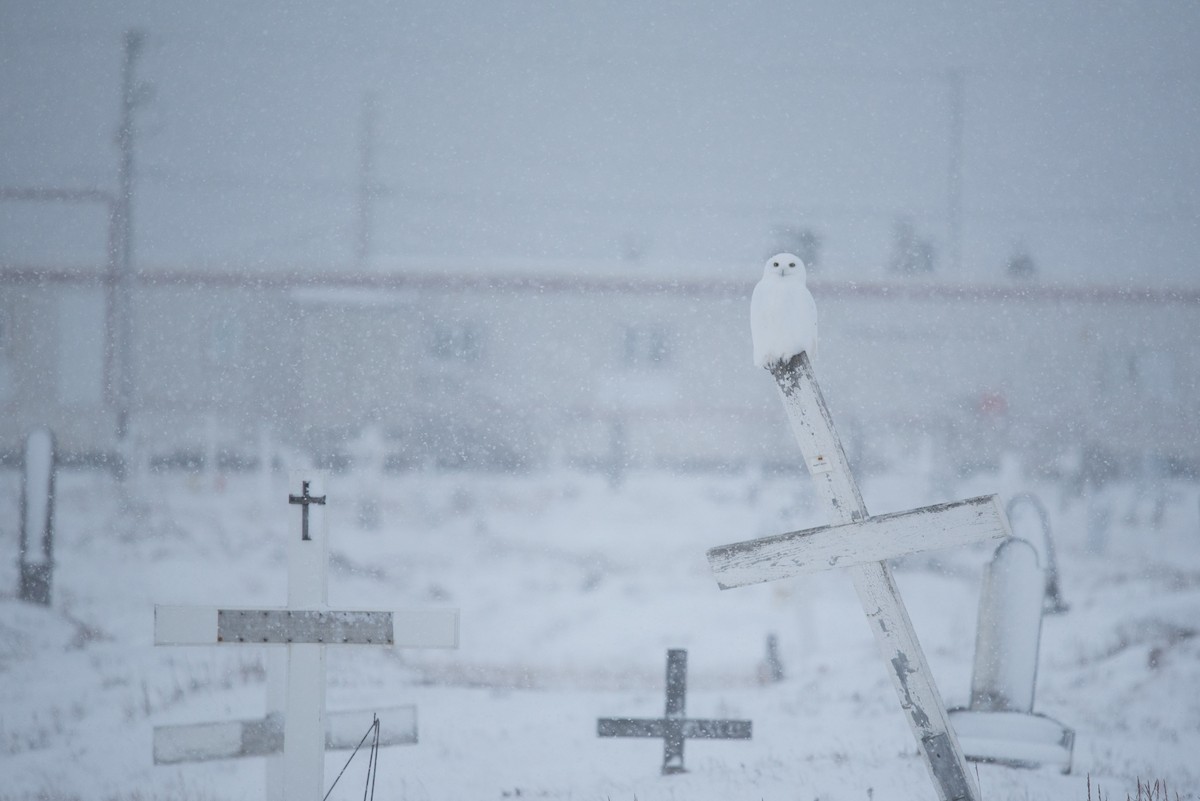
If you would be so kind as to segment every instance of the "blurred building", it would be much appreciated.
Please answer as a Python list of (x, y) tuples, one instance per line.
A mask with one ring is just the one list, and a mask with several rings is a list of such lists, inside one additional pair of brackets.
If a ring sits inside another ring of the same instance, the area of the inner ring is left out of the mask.
[[(273, 445), (296, 448), (331, 466), (345, 465), (364, 430), (381, 432), (389, 468), (510, 469), (567, 465), (618, 471), (630, 466), (706, 469), (795, 466), (798, 462), (770, 376), (751, 365), (747, 301), (756, 276), (733, 280), (638, 272), (622, 264), (581, 274), (441, 265), (390, 273), (293, 275), (154, 271), (133, 282), (131, 452), (154, 467), (253, 467)], [(1018, 454), (1031, 469), (1118, 472), (1147, 466), (1193, 475), (1200, 466), (1197, 377), (1200, 371), (1200, 294), (1035, 285), (955, 286), (915, 279), (878, 283), (813, 281), (821, 316), (819, 376), (852, 459), (866, 469), (881, 460), (903, 460), (927, 443), (949, 471), (988, 466), (1006, 451)], [(67, 459), (83, 464), (116, 464), (118, 369), (107, 281), (97, 272), (0, 270), (0, 447), (17, 460), (23, 435), (34, 426), (51, 426)]]

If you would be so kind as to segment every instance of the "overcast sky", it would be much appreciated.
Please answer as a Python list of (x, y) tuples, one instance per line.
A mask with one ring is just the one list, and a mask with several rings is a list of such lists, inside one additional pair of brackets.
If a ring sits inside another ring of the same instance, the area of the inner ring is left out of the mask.
[[(896, 219), (906, 216), (937, 253), (937, 273), (949, 280), (1004, 280), (1003, 265), (1015, 250), (1028, 248), (1045, 280), (1195, 286), (1200, 233), (1200, 91), (1200, 5), (1195, 3), (983, 2), (836, 3), (290, 2), (0, 2), (0, 185), (115, 188), (122, 31), (139, 26), (148, 36), (137, 74), (155, 90), (138, 114), (135, 257), (143, 267), (354, 269), (364, 98), (373, 95), (376, 109), (372, 246), (362, 269), (460, 260), (585, 270), (598, 261), (657, 271), (704, 269), (749, 277), (781, 239), (780, 226), (809, 227), (822, 238), (822, 270), (830, 277), (884, 277)], [(0, 202), (0, 263), (100, 265), (106, 226), (99, 210)], [(962, 266), (951, 259), (951, 69), (963, 74)]]

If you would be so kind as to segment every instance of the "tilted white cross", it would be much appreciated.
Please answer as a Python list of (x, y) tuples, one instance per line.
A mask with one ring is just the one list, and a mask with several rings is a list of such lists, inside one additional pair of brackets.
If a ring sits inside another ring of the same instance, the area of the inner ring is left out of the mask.
[(806, 353), (769, 367), (778, 385), (791, 427), (818, 492), (830, 507), (834, 525), (713, 548), (708, 553), (710, 565), (722, 589), (844, 566), (851, 571), (857, 592), (941, 801), (979, 801), (979, 790), (966, 765), (963, 754), (886, 560), (919, 551), (1009, 537), (1008, 523), (994, 495), (875, 517), (869, 517)]
[[(235, 751), (230, 756), (272, 752), (278, 744), (278, 712), (282, 711), (282, 763), (268, 766), (268, 797), (273, 801), (321, 801), (324, 795), (324, 767), (327, 738), (336, 748), (339, 726), (327, 727), (325, 704), (325, 647), (331, 645), (374, 645), (416, 648), (456, 648), (458, 643), (458, 610), (362, 611), (336, 611), (327, 609), (328, 530), (325, 506), (315, 499), (324, 497), (324, 481), (320, 473), (298, 472), (291, 475), (291, 497), (307, 499), (293, 506), (296, 526), (288, 535), (288, 607), (280, 609), (228, 609), (209, 607), (155, 606), (155, 645), (255, 644), (280, 647), (286, 655), (286, 680), (281, 698), (277, 687), (268, 687), (270, 715), (261, 721), (206, 724), (192, 731), (180, 730), (161, 744), (156, 731), (156, 751), (178, 755), (181, 740), (192, 737), (208, 751), (224, 748)], [(278, 673), (271, 670), (268, 679), (276, 682)]]

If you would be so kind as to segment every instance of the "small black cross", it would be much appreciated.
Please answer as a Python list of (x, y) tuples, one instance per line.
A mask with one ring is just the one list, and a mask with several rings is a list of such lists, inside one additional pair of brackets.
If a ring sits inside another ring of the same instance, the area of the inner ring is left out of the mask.
[(326, 501), (326, 496), (313, 497), (309, 495), (309, 488), (310, 482), (306, 480), (302, 482), (302, 493), (300, 496), (289, 494), (289, 504), (297, 504), (302, 506), (302, 540), (307, 541), (311, 539), (309, 535), (309, 506), (312, 504), (325, 505)]
[(741, 720), (688, 719), (685, 714), (686, 692), (687, 652), (683, 649), (669, 649), (666, 676), (666, 702), (665, 717), (657, 719), (603, 718), (598, 720), (598, 737), (637, 737), (660, 738), (664, 739), (663, 775), (684, 772), (683, 748), (685, 739), (692, 738), (717, 739), (751, 739), (752, 721)]

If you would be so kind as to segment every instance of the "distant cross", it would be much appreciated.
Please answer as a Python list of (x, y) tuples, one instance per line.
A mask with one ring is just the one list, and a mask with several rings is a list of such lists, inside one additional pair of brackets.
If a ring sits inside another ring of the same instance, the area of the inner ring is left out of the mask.
[(684, 772), (684, 739), (751, 739), (752, 721), (742, 720), (687, 719), (685, 714), (686, 694), (687, 652), (683, 649), (670, 649), (668, 653), (666, 676), (666, 706), (664, 718), (654, 719), (606, 718), (598, 719), (598, 737), (630, 737), (661, 738), (665, 741), (662, 771), (664, 775)]
[[(365, 645), (422, 648), (457, 648), (458, 639), (458, 610), (364, 611), (334, 611), (327, 608), (328, 527), (324, 512), (317, 514), (311, 537), (288, 538), (288, 603), (284, 609), (219, 609), (211, 607), (155, 606), (155, 645), (255, 644), (273, 646), (268, 655), (272, 665), (280, 668), (268, 671), (268, 717), (264, 720), (161, 728), (155, 732), (155, 754), (159, 763), (270, 754), (282, 747), (283, 758), (268, 761), (268, 798), (272, 801), (321, 801), (324, 795), (324, 767), (326, 746), (337, 748), (347, 740), (345, 716), (327, 716), (325, 707), (326, 673), (325, 648), (331, 645)], [(300, 485), (301, 495), (289, 495), (289, 503), (301, 505), (302, 527), (306, 530), (310, 504), (324, 505), (326, 496), (311, 497), (310, 482), (321, 489), (321, 479), (307, 473), (292, 477), (292, 486)], [(397, 727), (395, 742), (415, 742), (415, 719), (404, 710), (396, 710), (398, 718), (414, 723)]]
[(889, 668), (897, 694), (941, 801), (979, 801), (979, 791), (966, 764), (957, 738), (886, 560), (919, 551), (1010, 537), (1006, 518), (993, 495), (875, 517), (868, 514), (806, 353), (802, 353), (771, 366), (793, 431), (818, 492), (828, 504), (835, 524), (711, 549), (707, 558), (722, 590), (836, 567), (849, 569), (878, 647)]
[(289, 504), (299, 504), (302, 508), (302, 540), (306, 541), (310, 541), (309, 530), (309, 506), (312, 504), (325, 505), (327, 496), (323, 495), (316, 497), (310, 496), (309, 491), (310, 481), (302, 481), (302, 493), (298, 496), (293, 494), (289, 494)]

